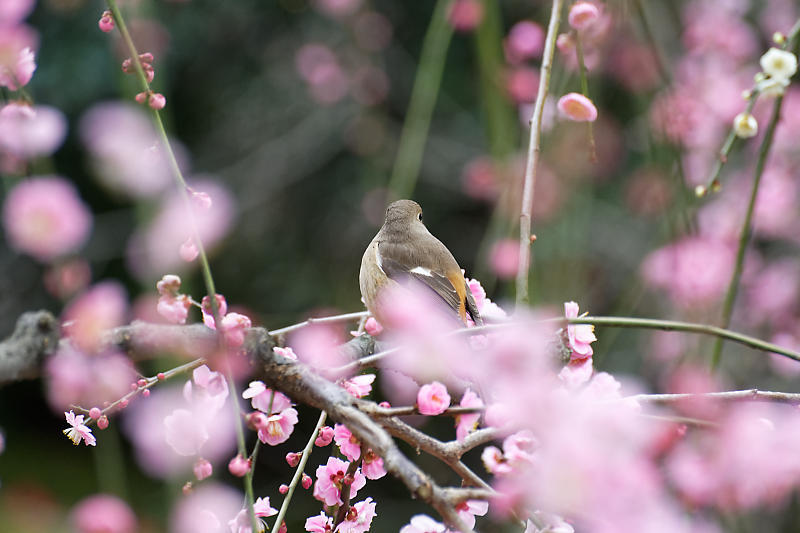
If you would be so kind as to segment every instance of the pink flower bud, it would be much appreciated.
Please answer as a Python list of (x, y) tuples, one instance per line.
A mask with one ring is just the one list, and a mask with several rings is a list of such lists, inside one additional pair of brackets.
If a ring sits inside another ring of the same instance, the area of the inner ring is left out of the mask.
[(145, 397), (145, 398), (150, 396), (150, 390), (148, 389), (144, 389), (142, 392), (142, 396)]
[(290, 467), (296, 467), (299, 463), (302, 453), (289, 452), (286, 456), (286, 460)]
[(123, 409), (127, 407), (129, 403), (130, 402), (126, 399), (122, 399), (119, 404), (120, 409)]
[(301, 479), (301, 484), (303, 488), (307, 490), (311, 487), (313, 481), (312, 478), (305, 473), (303, 473)]
[(329, 426), (324, 426), (319, 430), (319, 434), (315, 441), (315, 445), (319, 447), (323, 447), (329, 445), (333, 439), (334, 434), (334, 430)]
[(159, 93), (152, 93), (149, 98), (148, 104), (152, 109), (157, 110), (163, 109), (165, 107), (166, 101), (165, 97)]
[(130, 384), (130, 390), (132, 391), (136, 391), (138, 388), (139, 387), (137, 383), (135, 382)]
[(165, 380), (166, 378), (165, 374), (163, 372), (159, 372), (157, 375), (157, 379), (161, 381)]
[(133, 71), (132, 68), (132, 61), (129, 57), (122, 62), (122, 63), (121, 67), (123, 72), (127, 73), (131, 73)]
[(378, 404), (380, 408), (381, 407), (386, 408), (390, 408), (391, 406), (391, 404), (387, 401), (383, 401)]
[(445, 386), (439, 382), (435, 381), (421, 387), (418, 393), (417, 402), (418, 409), (421, 414), (428, 415), (437, 415), (442, 413), (450, 406), (450, 397)]
[(139, 92), (141, 93), (137, 93), (135, 97), (135, 101), (140, 104), (144, 104), (147, 99), (147, 93), (145, 92)]
[(137, 381), (138, 388), (139, 387), (143, 387), (147, 385), (147, 381), (145, 379), (141, 378)]
[(96, 407), (92, 407), (89, 412), (89, 417), (92, 419), (96, 420), (102, 416), (102, 412), (100, 408)]
[(203, 458), (199, 458), (194, 464), (193, 469), (194, 474), (198, 481), (205, 479), (212, 475), (213, 469), (211, 463), (207, 460)]
[(152, 66), (148, 64), (143, 65), (143, 67), (148, 84), (152, 82), (154, 78), (154, 70)]
[(569, 12), (568, 17), (569, 24), (576, 30), (583, 30), (591, 26), (594, 22), (598, 20), (600, 16), (600, 12), (597, 6), (591, 3), (579, 1), (572, 5)]
[(264, 428), (267, 424), (268, 420), (266, 415), (259, 411), (255, 411), (245, 416), (245, 420), (249, 428), (253, 430), (258, 430)]
[(109, 424), (109, 420), (107, 416), (103, 415), (97, 420), (97, 427), (101, 430), (108, 428)]
[(187, 262), (191, 262), (195, 260), (199, 254), (199, 251), (192, 238), (190, 236), (180, 247), (179, 254), (182, 259)]
[(149, 53), (143, 53), (138, 56), (141, 62), (144, 63), (151, 63), (155, 60), (153, 54), (148, 52)]
[(287, 493), (289, 489), (288, 485), (284, 484), (281, 484), (279, 487), (279, 493), (281, 494), (285, 494)]
[(110, 32), (114, 29), (115, 25), (112, 15), (110, 11), (106, 10), (102, 14), (98, 24), (100, 30), (106, 33)]
[(373, 317), (369, 317), (366, 321), (364, 326), (367, 333), (372, 336), (376, 336), (380, 334), (383, 330), (383, 326)]
[(557, 103), (557, 107), (562, 116), (570, 120), (578, 122), (592, 122), (596, 120), (598, 115), (597, 109), (590, 99), (581, 94), (572, 92), (562, 96)]
[(231, 460), (228, 465), (228, 468), (231, 474), (237, 477), (242, 477), (250, 471), (251, 467), (251, 463), (249, 459), (246, 459), (239, 454), (232, 459)]

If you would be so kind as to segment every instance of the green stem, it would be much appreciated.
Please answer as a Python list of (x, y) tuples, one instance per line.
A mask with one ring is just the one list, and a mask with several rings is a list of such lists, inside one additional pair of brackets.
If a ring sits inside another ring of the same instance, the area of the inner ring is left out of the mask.
[[(585, 64), (582, 42), (579, 31), (575, 31), (574, 33), (576, 45), (576, 51), (579, 68), (579, 74), (581, 85), (581, 91), (584, 96), (589, 98), (587, 70)], [(590, 161), (594, 163), (597, 161), (595, 140), (593, 132), (593, 121), (587, 122), (589, 146), (589, 155)]]
[(276, 532), (278, 530), (286, 515), (290, 503), (296, 487), (302, 477), (303, 472), (313, 448), (314, 442), (316, 439), (320, 429), (324, 425), (327, 415), (325, 411), (322, 411), (315, 428), (303, 451), (295, 472), (291, 481), (287, 492), (275, 521), (274, 526)]
[(406, 119), (403, 126), (397, 154), (389, 184), (390, 193), (396, 198), (407, 198), (412, 195), (418, 176), (431, 119), (440, 87), (447, 54), (453, 31), (447, 19), (447, 12), (451, 0), (438, 0), (424, 39), (420, 60), (411, 95)]
[[(745, 216), (741, 227), (734, 271), (724, 299), (721, 324), (722, 328), (727, 328), (730, 324), (733, 310), (743, 270), (745, 255), (752, 231), (752, 219), (761, 179), (779, 118), (782, 105), (783, 95), (777, 97), (774, 103), (770, 121), (760, 148), (755, 171), (755, 175)], [(716, 369), (720, 363), (723, 344), (723, 339), (718, 338), (714, 345), (712, 352), (711, 368)]]
[[(732, 126), (717, 157), (713, 168), (706, 183), (706, 190), (712, 191), (716, 189), (719, 175), (724, 164), (727, 162), (728, 156), (737, 138), (735, 129)], [(745, 113), (750, 114), (758, 98), (758, 93), (754, 92), (748, 101)]]
[(549, 22), (541, 68), (541, 72), (538, 91), (531, 123), (531, 130), (520, 214), (520, 258), (516, 282), (516, 305), (518, 309), (529, 302), (529, 293), (528, 286), (531, 257), (531, 216), (533, 203), (536, 172), (539, 157), (543, 110), (546, 97), (548, 92), (552, 68), (552, 62), (560, 23), (563, 0), (553, 0), (551, 15)]
[(561, 319), (570, 324), (590, 324), (598, 326), (655, 329), (670, 331), (681, 331), (715, 336), (720, 339), (730, 340), (763, 351), (778, 354), (800, 362), (800, 352), (790, 350), (768, 342), (753, 337), (716, 326), (685, 322), (663, 320), (622, 317), (582, 316), (584, 317)]

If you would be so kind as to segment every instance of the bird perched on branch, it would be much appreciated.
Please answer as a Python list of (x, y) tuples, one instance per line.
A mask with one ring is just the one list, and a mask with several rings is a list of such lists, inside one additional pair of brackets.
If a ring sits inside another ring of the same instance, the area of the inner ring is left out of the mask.
[(359, 281), (362, 297), (369, 311), (381, 322), (381, 306), (392, 304), (380, 299), (380, 294), (385, 288), (395, 285), (409, 286), (415, 284), (432, 290), (466, 325), (468, 314), (475, 324), (482, 326), (483, 322), (461, 269), (453, 256), (446, 246), (429, 232), (422, 220), (422, 210), (419, 204), (410, 200), (397, 200), (387, 207), (384, 224), (368, 246), (362, 258)]

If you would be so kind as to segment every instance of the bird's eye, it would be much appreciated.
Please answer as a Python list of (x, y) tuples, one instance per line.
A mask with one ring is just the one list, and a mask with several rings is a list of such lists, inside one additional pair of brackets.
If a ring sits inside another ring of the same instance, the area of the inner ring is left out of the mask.
[(420, 212), (417, 217), (419, 221), (422, 221), (423, 219), (422, 213)]

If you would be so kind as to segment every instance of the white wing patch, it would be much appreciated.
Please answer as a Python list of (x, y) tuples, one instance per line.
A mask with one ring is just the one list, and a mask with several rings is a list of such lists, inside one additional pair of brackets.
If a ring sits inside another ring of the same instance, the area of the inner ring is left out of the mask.
[(420, 266), (418, 266), (410, 270), (411, 273), (418, 274), (430, 277), (432, 277), (432, 274), (430, 269)]
[(375, 247), (375, 256), (376, 264), (383, 274), (386, 274), (383, 268), (381, 256), (379, 251), (379, 247), (377, 244)]

